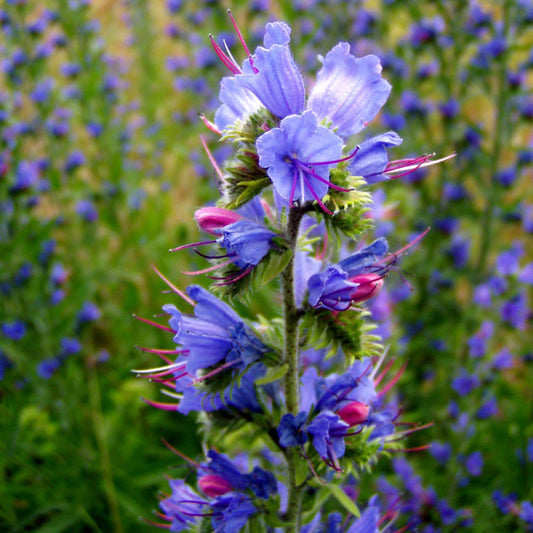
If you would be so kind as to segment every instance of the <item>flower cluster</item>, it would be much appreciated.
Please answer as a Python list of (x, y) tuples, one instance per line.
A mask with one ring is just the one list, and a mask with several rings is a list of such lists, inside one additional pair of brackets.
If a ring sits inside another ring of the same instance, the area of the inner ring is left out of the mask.
[[(428, 156), (389, 163), (387, 150), (402, 143), (400, 137), (392, 131), (359, 142), (355, 148), (346, 148), (382, 108), (392, 88), (381, 76), (380, 60), (373, 54), (356, 59), (347, 43), (339, 43), (325, 56), (310, 94), (289, 47), (291, 30), (284, 22), (267, 23), (262, 46), (250, 53), (232, 17), (236, 32), (248, 56), (241, 65), (212, 38), (213, 50), (232, 74), (221, 81), (219, 108), (212, 123), (203, 119), (214, 132), (233, 142), (237, 153), (221, 170), (209, 152), (223, 188), (218, 205), (200, 208), (194, 215), (200, 229), (215, 239), (180, 245), (173, 252), (191, 248), (211, 265), (184, 275), (208, 274), (218, 296), (195, 284), (182, 291), (157, 271), (167, 284), (194, 313), (185, 313), (172, 303), (164, 306), (169, 326), (154, 324), (173, 334), (174, 349), (144, 349), (158, 354), (167, 365), (137, 373), (162, 383), (174, 403), (147, 402), (153, 405), (185, 414), (201, 411), (206, 445), (227, 449), (233, 460), (211, 450), (206, 465), (185, 460), (196, 469), (199, 494), (184, 480), (170, 480), (172, 494), (161, 501), (161, 517), (169, 521), (171, 530), (180, 531), (210, 520), (214, 531), (237, 532), (248, 524), (276, 526), (288, 531), (378, 531), (381, 512), (375, 497), (361, 517), (354, 499), (347, 496), (342, 487), (351, 475), (371, 467), (382, 452), (400, 449), (400, 440), (424, 426), (399, 431), (401, 409), (384, 398), (406, 369), (404, 363), (384, 387), (376, 389), (395, 362), (380, 368), (387, 354), (373, 333), (365, 303), (379, 294), (389, 273), (398, 270), (398, 258), (428, 232), (418, 236), (413, 242), (392, 255), (385, 237), (364, 244), (370, 224), (367, 213), (371, 199), (367, 186), (394, 176), (408, 173), (430, 162)], [(251, 310), (240, 316), (225, 299), (239, 300), (262, 287), (270, 289), (267, 306), (260, 315)], [(348, 512), (347, 521), (336, 511), (324, 519), (313, 509), (322, 502), (323, 482), (332, 485), (331, 494)], [(247, 462), (256, 466), (250, 474), (241, 474), (235, 438), (249, 442)], [(347, 242), (339, 248), (333, 234), (348, 236)], [(207, 246), (218, 248), (213, 255), (197, 250)]]

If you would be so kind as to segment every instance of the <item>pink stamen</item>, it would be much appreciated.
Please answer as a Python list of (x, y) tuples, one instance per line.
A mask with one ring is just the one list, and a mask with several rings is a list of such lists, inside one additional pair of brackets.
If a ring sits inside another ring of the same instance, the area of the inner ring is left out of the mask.
[(428, 445), (423, 445), (418, 447), (399, 449), (392, 449), (386, 451), (395, 452), (415, 452), (424, 451), (430, 448), (432, 444), (426, 444)]
[(349, 155), (341, 159), (337, 160), (321, 162), (305, 162), (306, 165), (331, 165), (340, 163), (348, 160), (352, 158), (356, 155), (360, 148), (359, 144), (353, 152)]
[(141, 400), (150, 405), (159, 409), (169, 411), (177, 411), (179, 406), (179, 404), (158, 402), (152, 401), (141, 397)]
[(210, 33), (209, 38), (214, 49), (216, 54), (225, 66), (234, 74), (241, 74), (241, 70), (225, 53), (216, 42), (213, 36)]
[(258, 73), (258, 69), (254, 68), (252, 56), (247, 46), (242, 34), (239, 29), (233, 16), (230, 9), (228, 9), (227, 12), (230, 18), (239, 39), (249, 59), (250, 65), (255, 73), (257, 74)]
[[(147, 519), (147, 518), (142, 517), (142, 521), (152, 526), (154, 526), (160, 528), (170, 529), (172, 524), (170, 523), (166, 524)], [(169, 517), (168, 519), (171, 520), (173, 520)]]
[(431, 227), (428, 227), (424, 232), (419, 235), (412, 241), (401, 249), (377, 262), (377, 264), (381, 264), (388, 261), (395, 259), (417, 243), (430, 231)]
[(175, 448), (171, 445), (164, 439), (162, 439), (163, 444), (171, 451), (183, 459), (188, 463), (192, 465), (193, 467), (198, 468), (200, 467), (200, 464), (196, 462)]
[(213, 244), (217, 242), (216, 240), (211, 240), (209, 241), (203, 241), (196, 243), (191, 243), (174, 248), (169, 250), (169, 252), (174, 252), (193, 247), (210, 244)]
[(374, 379), (374, 386), (377, 387), (383, 378), (394, 363), (394, 360), (389, 361), (384, 369), (379, 375), (378, 377)]
[(346, 189), (336, 185), (328, 180), (325, 179), (318, 175), (311, 167), (304, 164), (297, 160), (293, 160), (296, 165), (313, 176), (314, 178), (336, 190), (344, 192), (350, 192), (352, 189)]
[(196, 271), (182, 271), (183, 274), (188, 275), (198, 275), (210, 272), (228, 265), (234, 262), (236, 258), (233, 258), (220, 264), (214, 265), (205, 269)]
[(222, 132), (217, 128), (215, 124), (207, 119), (204, 114), (199, 114), (198, 116), (202, 121), (207, 128), (218, 135), (222, 135)]
[(152, 266), (153, 269), (160, 278), (177, 294), (188, 303), (194, 307), (195, 303), (192, 299), (188, 297), (188, 295), (179, 289), (172, 283), (153, 265)]
[(200, 139), (203, 147), (207, 155), (210, 162), (213, 167), (219, 178), (220, 183), (221, 183), (225, 182), (223, 174), (218, 164), (209, 148), (203, 135), (200, 135)]
[(133, 315), (133, 318), (148, 324), (156, 327), (165, 331), (176, 333), (176, 331), (170, 328), (144, 318), (140, 317), (136, 315)]
[(239, 275), (232, 277), (226, 281), (217, 283), (213, 284), (217, 286), (222, 286), (230, 284), (240, 280), (253, 270), (254, 266), (255, 265), (252, 265), (242, 271)]
[(378, 394), (378, 396), (382, 396), (392, 388), (403, 374), (406, 368), (408, 362), (406, 360), (403, 365), (402, 365), (397, 373), (394, 377)]
[(234, 360), (223, 365), (200, 377), (193, 380), (192, 384), (195, 384), (200, 383), (205, 380), (210, 378), (224, 370), (240, 362), (239, 360)]
[(319, 205), (326, 213), (332, 216), (333, 216), (333, 213), (328, 209), (326, 207), (316, 193), (306, 178), (304, 173), (302, 173), (301, 176), (305, 184)]

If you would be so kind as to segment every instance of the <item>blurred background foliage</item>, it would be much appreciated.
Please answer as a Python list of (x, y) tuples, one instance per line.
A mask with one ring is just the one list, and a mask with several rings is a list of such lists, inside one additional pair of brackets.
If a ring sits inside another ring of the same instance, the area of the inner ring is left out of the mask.
[(152, 317), (170, 297), (151, 264), (182, 288), (191, 280), (180, 272), (203, 264), (188, 253), (168, 254), (168, 248), (200, 239), (191, 214), (214, 197), (215, 175), (199, 140), (202, 134), (220, 162), (228, 153), (197, 116), (201, 112), (211, 119), (217, 106), (218, 82), (225, 73), (209, 44), (209, 32), (243, 58), (225, 10), (230, 6), (251, 48), (260, 43), (265, 22), (281, 18), (292, 26), (292, 48), (297, 60), (310, 75), (318, 69), (317, 54), (324, 54), (339, 40), (349, 41), (354, 55), (379, 54), (393, 91), (375, 130), (394, 129), (405, 139), (392, 160), (435, 151), (438, 157), (457, 152), (455, 160), (373, 188), (376, 235), (386, 235), (394, 249), (404, 245), (412, 234), (431, 225), (433, 231), (401, 263), (399, 274), (388, 279), (387, 288), (369, 305), (393, 356), (410, 359), (408, 369), (398, 386), (398, 400), (411, 422), (434, 422), (434, 427), (409, 438), (409, 448), (434, 443), (429, 451), (397, 455), (379, 465), (380, 476), (361, 480), (360, 491), (381, 494), (386, 506), (400, 496), (404, 521), (423, 531), (493, 531), (528, 531), (533, 518), (533, 425), (531, 309), (533, 208), (532, 181), (532, 129), (533, 5), (528, 1), (468, 2), (316, 1), (100, 0), (5, 0), (0, 13), (0, 530), (16, 532), (149, 531), (139, 517), (149, 517), (170, 468), (180, 462), (161, 442), (162, 437), (188, 456), (197, 457), (201, 451), (190, 420), (146, 406), (141, 397), (157, 399), (157, 387), (134, 377), (129, 370), (153, 365), (153, 356), (135, 347), (170, 347), (168, 336), (131, 316)]

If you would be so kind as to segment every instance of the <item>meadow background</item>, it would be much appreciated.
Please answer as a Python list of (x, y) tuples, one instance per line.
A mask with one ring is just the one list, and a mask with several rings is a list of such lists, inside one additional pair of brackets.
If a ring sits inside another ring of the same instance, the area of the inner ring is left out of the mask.
[[(395, 389), (408, 421), (435, 425), (409, 438), (408, 448), (432, 444), (428, 451), (394, 454), (356, 483), (361, 495), (380, 494), (385, 509), (400, 497), (401, 522), (419, 531), (530, 531), (533, 527), (533, 368), (531, 289), (533, 282), (533, 93), (533, 4), (529, 1), (323, 1), (92, 0), (7, 0), (0, 6), (0, 531), (41, 533), (150, 531), (148, 520), (178, 460), (162, 443), (162, 438), (192, 458), (202, 453), (190, 418), (154, 409), (140, 399), (161, 400), (156, 385), (137, 378), (129, 371), (154, 364), (153, 356), (139, 348), (169, 347), (167, 336), (132, 317), (153, 317), (170, 298), (151, 265), (182, 288), (192, 281), (180, 272), (199, 265), (191, 253), (168, 254), (169, 248), (201, 239), (191, 214), (216, 196), (214, 174), (201, 142), (201, 135), (219, 161), (228, 153), (197, 116), (202, 112), (210, 119), (217, 108), (218, 80), (226, 73), (209, 44), (209, 32), (244, 58), (225, 10), (230, 7), (251, 48), (259, 44), (266, 21), (280, 19), (292, 25), (292, 50), (310, 78), (318, 67), (317, 57), (341, 39), (350, 42), (354, 55), (378, 54), (394, 90), (374, 126), (376, 130), (395, 129), (404, 139), (392, 160), (435, 151), (437, 158), (456, 152), (455, 159), (426, 171), (418, 171), (374, 189), (375, 235), (385, 235), (395, 250), (429, 225), (432, 231), (387, 280), (387, 289), (368, 303), (391, 354), (410, 363)], [(266, 317), (259, 294), (254, 303)]]

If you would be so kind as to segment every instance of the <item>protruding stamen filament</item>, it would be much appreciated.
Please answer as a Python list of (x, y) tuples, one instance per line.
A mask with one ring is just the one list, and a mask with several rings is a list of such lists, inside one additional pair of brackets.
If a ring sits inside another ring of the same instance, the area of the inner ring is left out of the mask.
[(203, 115), (202, 113), (198, 115), (199, 117), (208, 129), (219, 135), (222, 135), (222, 132), (217, 128), (215, 124), (207, 119), (204, 114)]
[(378, 394), (378, 396), (382, 396), (392, 388), (396, 383), (404, 372), (406, 368), (407, 364), (406, 360), (403, 365), (402, 365), (397, 373), (393, 378)]
[(223, 183), (224, 181), (224, 177), (222, 172), (218, 164), (209, 148), (203, 135), (200, 135), (200, 139), (203, 147), (207, 155), (210, 162), (213, 167), (219, 178), (219, 183)]
[(338, 160), (329, 161), (313, 162), (307, 162), (304, 164), (309, 165), (332, 165), (340, 163), (348, 160), (354, 157), (358, 152), (360, 148), (359, 144), (352, 153), (345, 157)]
[(402, 173), (393, 177), (397, 178), (406, 175), (418, 169), (434, 165), (445, 161), (457, 156), (453, 153), (448, 156), (437, 160), (430, 160), (436, 154), (431, 154), (412, 159), (407, 159), (390, 162), (384, 172), (386, 174), (393, 174)]
[(215, 51), (215, 52), (224, 65), (234, 74), (240, 74), (241, 72), (240, 68), (229, 58), (216, 42), (213, 36), (210, 33), (209, 38)]
[(173, 403), (168, 403), (152, 401), (141, 397), (141, 400), (150, 405), (157, 408), (168, 411), (177, 411), (179, 404)]
[(195, 303), (192, 299), (188, 297), (186, 293), (185, 293), (179, 289), (164, 276), (156, 267), (152, 265), (153, 269), (160, 278), (177, 294), (187, 302), (194, 307)]
[(197, 271), (182, 271), (183, 274), (188, 275), (197, 275), (207, 273), (226, 266), (234, 262), (236, 258), (232, 258), (227, 261), (224, 262), (216, 265), (214, 265), (205, 269)]
[(216, 240), (213, 240), (209, 241), (203, 241), (196, 243), (191, 243), (174, 248), (169, 250), (169, 252), (174, 252), (189, 248), (198, 246), (202, 245), (213, 244), (217, 242)]
[(176, 333), (172, 328), (168, 327), (162, 325), (144, 318), (140, 317), (136, 315), (133, 315), (133, 318), (148, 324), (156, 327), (165, 331)]
[(247, 46), (243, 36), (232, 14), (230, 9), (228, 9), (227, 12), (233, 25), (239, 39), (249, 59), (250, 65), (255, 73), (259, 72), (258, 71), (254, 66), (252, 56)]
[(317, 194), (305, 176), (305, 175), (302, 171), (301, 176), (301, 177), (307, 187), (321, 208), (328, 214), (332, 216), (333, 216), (333, 213), (328, 209), (326, 207)]

